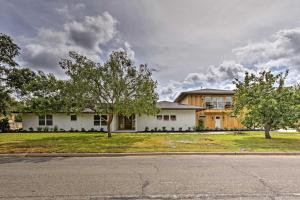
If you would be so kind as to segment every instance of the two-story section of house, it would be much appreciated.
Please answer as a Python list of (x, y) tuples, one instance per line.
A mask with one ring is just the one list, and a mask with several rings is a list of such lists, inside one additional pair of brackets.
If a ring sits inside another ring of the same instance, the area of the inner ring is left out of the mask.
[(197, 90), (182, 92), (175, 100), (176, 103), (186, 104), (195, 106), (199, 106), (205, 108), (204, 110), (198, 111), (196, 115), (197, 119), (196, 118), (197, 127), (201, 122), (204, 126), (204, 128), (213, 129), (234, 129), (243, 128), (240, 120), (232, 114), (233, 97), (236, 91), (230, 90), (208, 89), (201, 89)]

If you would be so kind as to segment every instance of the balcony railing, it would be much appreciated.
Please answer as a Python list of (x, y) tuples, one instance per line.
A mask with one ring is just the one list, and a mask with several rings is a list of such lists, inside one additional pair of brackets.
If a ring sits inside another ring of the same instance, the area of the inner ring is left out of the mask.
[(206, 108), (209, 109), (228, 109), (232, 108), (232, 103), (230, 102), (206, 102), (205, 105)]

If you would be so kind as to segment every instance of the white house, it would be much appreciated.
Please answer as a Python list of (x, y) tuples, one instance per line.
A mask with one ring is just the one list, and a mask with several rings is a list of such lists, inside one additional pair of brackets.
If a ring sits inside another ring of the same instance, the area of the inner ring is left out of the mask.
[[(145, 131), (146, 129), (151, 130), (163, 130), (163, 129), (176, 131), (192, 129), (196, 124), (196, 111), (203, 109), (200, 107), (177, 103), (175, 102), (162, 101), (157, 103), (157, 106), (161, 109), (160, 113), (154, 116), (142, 115), (134, 115), (130, 117), (120, 116), (122, 115), (115, 115), (112, 122), (112, 131)], [(33, 113), (23, 113), (23, 130), (42, 130), (46, 127), (50, 130), (56, 129), (59, 131), (67, 131), (74, 130), (72, 131), (93, 130), (107, 130), (107, 115), (97, 115), (91, 110), (85, 109), (82, 113), (78, 114), (58, 113), (54, 113), (42, 116), (39, 116)]]

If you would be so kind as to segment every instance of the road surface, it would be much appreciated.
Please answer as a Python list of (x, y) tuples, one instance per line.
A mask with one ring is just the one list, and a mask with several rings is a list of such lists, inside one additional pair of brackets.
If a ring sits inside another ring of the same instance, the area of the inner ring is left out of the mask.
[(102, 199), (216, 199), (255, 199), (259, 200), (266, 199), (300, 199), (300, 156), (144, 156), (134, 157), (81, 158), (0, 158), (0, 199), (28, 199), (32, 200), (39, 199), (69, 199), (74, 200), (89, 199), (93, 200)]

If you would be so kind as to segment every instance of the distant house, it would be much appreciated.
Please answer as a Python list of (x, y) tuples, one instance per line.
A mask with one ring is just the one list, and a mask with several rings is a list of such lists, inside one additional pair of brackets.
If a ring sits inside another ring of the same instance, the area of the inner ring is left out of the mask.
[[(196, 112), (204, 109), (200, 106), (188, 105), (176, 102), (161, 101), (156, 104), (161, 109), (160, 113), (154, 116), (140, 115), (132, 115), (131, 117), (127, 117), (120, 115), (115, 115), (112, 124), (112, 131), (131, 131), (160, 130), (172, 130), (179, 131), (192, 130), (196, 124)], [(60, 131), (64, 130), (67, 131), (74, 130), (72, 131), (93, 130), (107, 130), (107, 115), (104, 113), (100, 115), (95, 114), (91, 109), (86, 109), (79, 114), (57, 113), (50, 113), (46, 115), (39, 116), (33, 113), (23, 113), (23, 130), (42, 130), (46, 128), (50, 130), (57, 129)]]
[(175, 102), (182, 104), (190, 105), (204, 108), (205, 109), (198, 110), (196, 114), (196, 126), (201, 123), (204, 125), (204, 128), (215, 129), (220, 128), (218, 129), (223, 129), (244, 128), (239, 119), (232, 115), (233, 97), (236, 91), (230, 90), (208, 89), (201, 89), (197, 90), (182, 92), (175, 100)]

